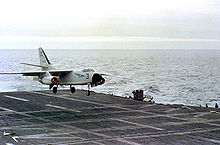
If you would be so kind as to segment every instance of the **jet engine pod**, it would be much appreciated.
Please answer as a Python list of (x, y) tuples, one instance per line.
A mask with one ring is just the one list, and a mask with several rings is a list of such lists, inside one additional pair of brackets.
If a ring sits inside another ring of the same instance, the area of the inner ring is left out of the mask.
[(101, 85), (105, 83), (105, 79), (103, 77), (102, 79), (99, 83), (98, 85)]
[(58, 78), (54, 77), (53, 76), (51, 80), (52, 84), (56, 85), (58, 82)]
[(100, 85), (105, 83), (105, 79), (100, 75), (101, 74), (95, 73), (92, 78), (92, 82), (95, 84)]
[(59, 80), (58, 79), (57, 77), (51, 76), (46, 76), (48, 77), (43, 77), (43, 78), (39, 80), (42, 84), (51, 85), (58, 85)]
[(92, 81), (93, 83), (97, 83), (101, 81), (102, 80), (102, 76), (100, 74), (96, 73), (94, 75), (93, 73)]

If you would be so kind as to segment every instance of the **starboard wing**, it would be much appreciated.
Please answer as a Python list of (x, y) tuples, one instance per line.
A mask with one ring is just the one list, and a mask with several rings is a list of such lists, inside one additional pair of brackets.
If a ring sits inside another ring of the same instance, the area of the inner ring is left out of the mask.
[(74, 70), (49, 70), (48, 72), (53, 76), (58, 76), (62, 74), (67, 74), (73, 71)]

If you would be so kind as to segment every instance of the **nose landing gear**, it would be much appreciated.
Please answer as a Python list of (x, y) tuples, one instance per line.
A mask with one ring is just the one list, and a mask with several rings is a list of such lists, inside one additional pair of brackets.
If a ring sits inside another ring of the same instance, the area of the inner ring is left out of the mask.
[(88, 97), (90, 95), (90, 91), (91, 85), (92, 84), (88, 83), (88, 92), (87, 90), (86, 94)]
[(86, 93), (87, 97), (88, 96), (90, 95), (90, 91), (89, 89)]

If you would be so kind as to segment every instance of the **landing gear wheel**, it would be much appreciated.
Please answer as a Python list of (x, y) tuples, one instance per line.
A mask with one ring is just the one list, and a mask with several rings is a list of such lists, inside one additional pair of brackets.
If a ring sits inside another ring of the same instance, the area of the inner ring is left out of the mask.
[(87, 97), (88, 96), (90, 95), (90, 91), (88, 90), (86, 93)]
[(70, 87), (70, 90), (72, 94), (74, 94), (76, 90), (75, 87)]
[(57, 92), (57, 87), (53, 87), (53, 93), (56, 94)]

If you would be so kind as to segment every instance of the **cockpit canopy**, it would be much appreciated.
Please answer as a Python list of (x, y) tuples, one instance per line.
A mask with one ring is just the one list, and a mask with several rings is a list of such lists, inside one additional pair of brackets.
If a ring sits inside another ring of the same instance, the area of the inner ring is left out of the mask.
[(83, 69), (82, 72), (95, 72), (95, 70), (91, 68), (87, 68), (89, 69)]

